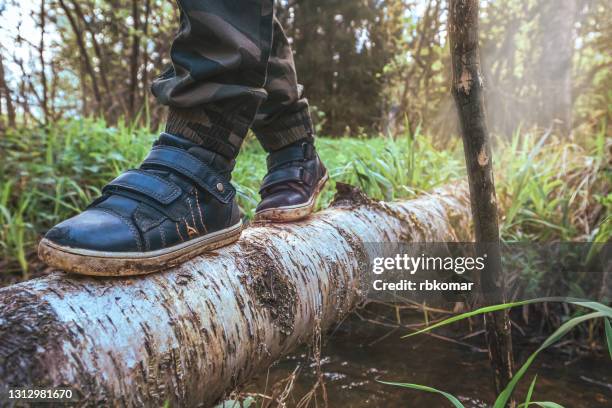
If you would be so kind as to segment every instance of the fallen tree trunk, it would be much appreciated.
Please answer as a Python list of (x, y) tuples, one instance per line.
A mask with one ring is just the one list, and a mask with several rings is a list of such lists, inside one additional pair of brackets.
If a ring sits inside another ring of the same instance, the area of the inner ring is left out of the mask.
[(299, 223), (256, 226), (245, 230), (239, 242), (164, 272), (143, 277), (101, 279), (73, 276), (59, 272), (0, 290), (0, 403), (11, 387), (70, 387), (84, 405), (141, 406), (162, 406), (166, 400), (173, 406), (207, 406), (297, 346), (308, 341), (319, 325), (323, 329), (338, 321), (363, 300), (366, 290), (368, 256), (364, 244), (368, 242), (424, 242), (466, 240), (469, 229), (469, 201), (466, 185), (449, 185), (415, 200), (388, 204), (373, 202), (344, 185), (331, 208)]

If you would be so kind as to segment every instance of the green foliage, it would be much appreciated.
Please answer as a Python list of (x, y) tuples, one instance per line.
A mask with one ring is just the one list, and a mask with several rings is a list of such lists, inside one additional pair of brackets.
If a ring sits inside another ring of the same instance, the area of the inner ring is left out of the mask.
[(290, 7), (280, 1), (277, 8), (277, 15), (291, 39), (300, 83), (304, 85), (308, 97), (325, 115), (326, 121), (323, 128), (326, 134), (340, 135), (349, 133), (347, 129), (353, 134), (360, 128), (371, 130), (375, 128), (381, 115), (381, 101), (383, 93), (383, 84), (379, 76), (386, 62), (392, 55), (385, 42), (382, 31), (384, 27), (381, 23), (385, 2), (374, 0), (349, 1), (343, 0), (311, 0), (291, 2)]
[(605, 330), (607, 345), (611, 360), (612, 360), (612, 326), (610, 322), (610, 319), (604, 319), (605, 321)]
[[(332, 199), (335, 191), (335, 182), (342, 182), (357, 186), (374, 199), (384, 200), (405, 199), (454, 179), (463, 174), (460, 153), (456, 148), (446, 149), (437, 149), (428, 138), (419, 133), (395, 139), (378, 137), (374, 138), (318, 138), (316, 143), (318, 151), (330, 174), (331, 181), (325, 189), (319, 202), (319, 208), (325, 208)], [(265, 154), (255, 139), (249, 136), (238, 158), (232, 181), (237, 186), (239, 203), (248, 217), (252, 217), (259, 198), (258, 193), (259, 184), (266, 172), (265, 163)]]
[[(28, 261), (32, 259), (38, 238), (51, 226), (79, 212), (100, 193), (100, 189), (122, 171), (137, 166), (149, 150), (157, 132), (146, 127), (130, 126), (120, 121), (116, 126), (109, 126), (104, 120), (72, 119), (45, 127), (25, 128), (8, 131), (0, 143), (4, 156), (0, 166), (0, 258), (5, 272), (21, 270), (26, 277), (28, 273)], [(495, 155), (500, 206), (505, 212), (502, 222), (502, 237), (507, 240), (550, 240), (595, 239), (604, 243), (610, 236), (609, 210), (612, 199), (596, 195), (608, 181), (610, 173), (606, 168), (606, 149), (604, 133), (597, 135), (593, 147), (587, 149), (571, 143), (543, 141), (531, 133), (518, 131), (512, 141), (500, 144)], [(333, 197), (335, 182), (339, 181), (358, 186), (371, 197), (383, 200), (406, 199), (450, 181), (465, 178), (462, 153), (457, 140), (439, 147), (417, 127), (415, 131), (396, 138), (317, 138), (317, 148), (331, 175), (331, 181), (323, 192), (319, 207), (326, 207)], [(246, 215), (250, 218), (259, 199), (258, 189), (265, 172), (265, 153), (251, 135), (239, 156), (232, 180), (238, 189), (238, 200)], [(598, 204), (605, 206), (604, 221), (591, 228), (588, 209)], [(534, 277), (528, 281), (538, 285), (537, 264), (523, 269)]]
[(595, 142), (586, 148), (574, 143), (560, 141), (547, 134), (540, 136), (532, 132), (523, 132), (519, 129), (510, 141), (499, 140), (498, 155), (500, 163), (494, 165), (498, 169), (497, 178), (497, 190), (504, 213), (501, 226), (501, 233), (507, 240), (516, 241), (538, 240), (543, 241), (555, 240), (566, 241), (578, 238), (589, 242), (593, 237), (582, 226), (587, 223), (588, 209), (593, 203), (593, 194), (604, 189), (605, 184), (609, 183), (610, 171), (606, 169), (607, 155), (603, 146), (606, 137), (601, 133), (596, 135)]
[(256, 405), (256, 400), (252, 397), (248, 397), (243, 400), (227, 400), (215, 406), (214, 408), (248, 408), (252, 406), (255, 407)]
[[(447, 34), (447, 4), (442, 0), (324, 0), (294, 1), (283, 0), (276, 3), (276, 13), (291, 40), (300, 84), (304, 84), (307, 96), (326, 119), (318, 123), (326, 134), (337, 136), (359, 133), (362, 128), (368, 133), (401, 134), (405, 117), (411, 125), (427, 123), (428, 133), (446, 138), (456, 132), (456, 122), (449, 90), (450, 76)], [(0, 18), (16, 20), (4, 24), (0, 60), (4, 61), (6, 89), (1, 98), (9, 98), (16, 109), (18, 122), (51, 123), (59, 118), (101, 116), (114, 125), (124, 116), (135, 122), (139, 105), (147, 107), (147, 115), (155, 124), (163, 121), (163, 111), (149, 91), (150, 84), (169, 64), (169, 50), (179, 25), (179, 7), (168, 1), (123, 2), (104, 0), (45, 0), (42, 13), (38, 4), (10, 1), (0, 8)], [(609, 26), (612, 11), (605, 0), (578, 1), (574, 11), (558, 6), (556, 0), (512, 0), (501, 2), (482, 2), (480, 12), (480, 38), (488, 115), (491, 129), (508, 135), (519, 123), (549, 127), (552, 118), (569, 121), (574, 134), (588, 138), (604, 119), (612, 124), (612, 79)], [(0, 114), (0, 128), (7, 122), (5, 109)], [(32, 29), (23, 29), (26, 20), (31, 20)], [(43, 64), (38, 59), (41, 44), (43, 48)]]
[[(516, 371), (504, 390), (500, 393), (493, 405), (494, 408), (504, 408), (509, 401), (518, 383), (525, 374), (539, 353), (554, 344), (581, 323), (594, 319), (603, 318), (606, 326), (607, 344), (612, 358), (612, 343), (610, 339), (610, 327), (609, 320), (612, 316), (612, 308), (601, 303), (578, 299), (564, 298), (541, 298), (489, 306), (451, 317), (414, 333), (411, 333), (403, 337), (409, 337), (427, 332), (440, 327), (475, 316), (528, 304), (547, 302), (564, 302), (590, 309), (594, 312), (574, 317), (565, 322), (544, 341), (527, 359), (520, 369)], [(406, 386), (415, 389), (442, 394), (457, 407), (464, 407), (455, 397), (445, 392), (432, 388), (414, 384), (386, 383), (391, 385)], [(536, 405), (546, 408), (557, 408), (561, 406), (551, 402), (530, 402), (535, 384), (535, 377), (528, 391), (525, 402), (522, 406)]]
[(537, 379), (537, 375), (535, 375), (531, 383), (529, 388), (524, 402), (522, 405), (522, 406), (527, 407), (530, 405), (533, 393)]
[[(148, 151), (156, 136), (154, 131), (147, 128), (127, 126), (121, 122), (115, 127), (110, 127), (102, 120), (65, 120), (51, 126), (9, 131), (0, 143), (5, 156), (0, 166), (0, 255), (6, 271), (21, 270), (25, 278), (28, 274), (28, 261), (32, 259), (38, 239), (48, 228), (84, 209), (100, 192), (102, 187), (124, 170), (138, 166)], [(363, 139), (340, 138), (336, 139), (318, 138), (317, 147), (330, 172), (332, 181), (325, 190), (319, 203), (321, 207), (327, 206), (333, 197), (335, 181), (356, 184), (372, 197), (379, 199), (411, 198), (417, 192), (427, 190), (461, 174), (459, 151), (436, 149), (426, 137), (419, 133), (394, 140), (381, 138)], [(251, 136), (239, 156), (232, 180), (238, 189), (238, 201), (247, 216), (251, 218), (259, 199), (258, 189), (265, 172), (265, 153)]]
[(443, 391), (434, 388), (416, 384), (378, 381), (384, 384), (392, 385), (397, 386), (433, 393), (440, 394), (446, 398), (452, 403), (454, 407), (459, 408), (465, 408), (463, 404), (453, 395)]
[(562, 325), (545, 340), (539, 348), (528, 357), (526, 361), (517, 372), (515, 372), (509, 383), (496, 400), (494, 404), (494, 408), (504, 408), (509, 401), (517, 384), (524, 375), (539, 353), (551, 345), (555, 343), (577, 325), (581, 323), (589, 320), (606, 316), (611, 317), (612, 315), (612, 311), (605, 314), (602, 312), (594, 312), (581, 316), (572, 318)]
[[(416, 384), (392, 382), (380, 381), (380, 383), (390, 385), (413, 389), (442, 395), (449, 401), (450, 401), (455, 408), (465, 408), (465, 406), (453, 395), (447, 392), (431, 387)], [(519, 408), (527, 407), (530, 405), (536, 405), (542, 408), (565, 408), (561, 405), (553, 402), (545, 401), (530, 401), (531, 396), (535, 385), (535, 377), (531, 384), (526, 397), (526, 402), (519, 404)], [(493, 407), (497, 408), (497, 404)]]
[(546, 302), (559, 302), (568, 303), (590, 309), (612, 318), (612, 308), (597, 302), (579, 299), (556, 297), (549, 297), (545, 298), (540, 298), (506, 303), (484, 307), (471, 311), (454, 316), (415, 332), (403, 336), (406, 338), (421, 334), (432, 330), (441, 327), (475, 316), (507, 309), (525, 305)]
[[(494, 167), (496, 172), (497, 194), (501, 211), (500, 230), (503, 240), (513, 242), (593, 242), (587, 258), (587, 263), (591, 262), (603, 247), (601, 243), (608, 242), (612, 236), (612, 228), (610, 214), (612, 207), (609, 190), (612, 174), (607, 163), (609, 159), (609, 141), (605, 135), (604, 125), (588, 144), (582, 145), (557, 139), (548, 132), (542, 136), (536, 132), (517, 130), (511, 139), (497, 138)], [(587, 273), (577, 274), (561, 268), (557, 273), (544, 276), (549, 267), (541, 264), (546, 261), (537, 254), (530, 255), (526, 252), (514, 269), (519, 271), (527, 296), (541, 293), (540, 283), (544, 281), (549, 285), (571, 285), (572, 295), (585, 297), (600, 284)], [(566, 252), (564, 261), (571, 262), (572, 252)], [(607, 197), (601, 194), (607, 191)]]
[(11, 271), (10, 262), (16, 259), (25, 277), (28, 271), (28, 256), (34, 252), (37, 239), (47, 228), (80, 211), (99, 194), (101, 188), (123, 170), (137, 165), (149, 149), (154, 137), (147, 129), (135, 130), (120, 123), (115, 127), (108, 127), (104, 121), (73, 120), (60, 122), (51, 127), (9, 131), (0, 142), (4, 156), (0, 169), (0, 217), (2, 224), (0, 231), (0, 247), (2, 251), (2, 259), (9, 261), (5, 269)]

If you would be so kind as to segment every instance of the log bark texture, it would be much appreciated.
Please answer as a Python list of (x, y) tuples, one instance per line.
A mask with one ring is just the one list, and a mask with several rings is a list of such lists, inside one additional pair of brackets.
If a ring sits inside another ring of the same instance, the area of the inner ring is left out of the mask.
[(239, 242), (164, 272), (143, 277), (98, 279), (68, 275), (62, 272), (0, 289), (0, 405), (9, 387), (71, 387), (78, 395), (82, 406), (162, 406), (166, 400), (174, 407), (208, 406), (297, 346), (309, 341), (318, 328), (324, 329), (337, 322), (363, 300), (367, 289), (367, 242), (424, 242), (468, 240), (470, 216), (467, 186), (456, 183), (414, 200), (387, 204), (372, 201), (343, 184), (332, 207), (298, 223), (254, 226), (245, 230)]

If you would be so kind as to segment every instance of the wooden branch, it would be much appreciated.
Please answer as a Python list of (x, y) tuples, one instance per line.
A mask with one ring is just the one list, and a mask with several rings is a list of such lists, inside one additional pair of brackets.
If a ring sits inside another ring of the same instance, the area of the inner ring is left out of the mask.
[(134, 119), (136, 100), (138, 85), (138, 72), (140, 57), (140, 38), (142, 34), (139, 32), (140, 28), (140, 2), (137, 0), (132, 0), (132, 14), (133, 26), (132, 43), (130, 59), (130, 75), (128, 103), (129, 115), (130, 120)]
[(145, 0), (145, 6), (143, 28), (143, 32), (144, 46), (142, 62), (143, 70), (142, 87), (145, 94), (141, 96), (144, 103), (148, 103), (147, 101), (149, 89), (149, 48), (147, 43), (149, 38), (149, 24), (151, 13), (151, 0)]
[(97, 279), (59, 273), (0, 289), (0, 398), (8, 396), (6, 389), (13, 387), (69, 387), (75, 390), (82, 406), (163, 406), (166, 400), (173, 406), (209, 406), (229, 391), (312, 337), (318, 331), (339, 321), (364, 299), (369, 278), (367, 242), (401, 242), (408, 237), (415, 242), (442, 242), (466, 238), (461, 232), (469, 229), (469, 203), (465, 185), (451, 185), (414, 200), (389, 204), (374, 202), (350, 189), (338, 196), (334, 206), (301, 222), (289, 224), (261, 225), (246, 229), (239, 242), (160, 273), (144, 277)]
[(40, 0), (39, 17), (40, 34), (39, 45), (37, 48), (40, 67), (40, 78), (42, 90), (41, 107), (43, 114), (43, 123), (47, 124), (50, 118), (49, 105), (49, 97), (48, 82), (46, 70), (46, 62), (44, 57), (45, 45), (45, 32), (47, 19), (46, 0)]
[[(95, 55), (98, 61), (98, 71), (104, 74), (107, 70), (108, 60), (99, 43), (96, 37), (96, 32), (94, 31), (93, 24), (87, 21), (85, 14), (78, 0), (71, 0), (71, 3), (77, 18), (82, 22), (89, 35)], [(124, 101), (120, 98), (119, 103), (116, 100), (115, 92), (111, 90), (108, 80), (107, 75), (100, 75), (105, 94), (104, 96), (111, 101), (109, 109), (107, 107), (107, 112), (112, 113), (113, 108), (116, 104), (120, 104), (124, 112), (126, 111)]]
[(14, 104), (13, 106), (12, 94), (7, 82), (6, 77), (3, 61), (2, 55), (0, 53), (0, 102), (3, 95), (7, 109), (8, 125), (14, 128), (16, 125), (16, 114)]
[[(480, 63), (478, 23), (478, 0), (451, 0), (449, 4), (449, 35), (452, 69), (452, 92), (457, 108), (460, 121), (470, 192), (470, 197), (476, 241), (481, 244), (481, 250), (488, 254), (488, 262), (483, 274), (481, 283), (485, 303), (492, 303), (504, 298), (503, 293), (504, 289), (499, 242), (498, 209), (493, 176), (491, 144), (486, 122), (483, 95), (483, 82)], [(490, 358), (495, 374), (495, 386), (497, 393), (501, 392), (512, 377), (513, 369), (512, 344), (510, 330), (510, 323), (507, 312), (491, 313), (486, 319), (486, 329)]]
[(73, 31), (77, 45), (81, 54), (84, 67), (91, 80), (94, 97), (98, 106), (100, 106), (102, 100), (95, 72), (84, 41), (83, 34), (79, 28), (75, 19), (70, 9), (66, 4), (64, 0), (58, 0), (60, 5), (66, 16)]

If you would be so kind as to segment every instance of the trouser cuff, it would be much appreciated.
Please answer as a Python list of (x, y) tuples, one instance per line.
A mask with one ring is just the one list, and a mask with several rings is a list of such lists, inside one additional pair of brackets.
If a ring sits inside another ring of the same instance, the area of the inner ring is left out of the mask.
[(263, 126), (259, 126), (253, 130), (264, 149), (269, 152), (280, 149), (298, 141), (305, 139), (310, 141), (314, 141), (314, 131), (312, 121), (309, 113), (306, 108), (305, 110), (280, 117), (276, 119), (271, 123)]
[[(235, 113), (230, 115), (215, 107), (208, 106), (204, 107), (184, 108), (169, 107), (165, 131), (172, 134), (183, 137), (207, 149), (220, 154), (229, 159), (233, 159), (237, 156), (245, 136), (251, 124), (254, 112), (247, 112), (243, 117)], [(248, 109), (253, 111), (257, 109), (258, 104)]]

